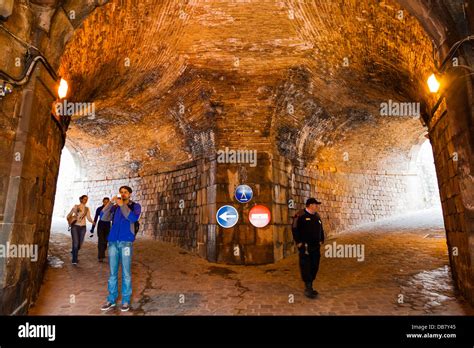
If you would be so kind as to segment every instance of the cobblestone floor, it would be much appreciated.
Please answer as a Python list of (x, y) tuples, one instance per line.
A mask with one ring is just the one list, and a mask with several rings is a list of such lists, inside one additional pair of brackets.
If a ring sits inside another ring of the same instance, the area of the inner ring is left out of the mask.
[[(372, 315), (474, 315), (474, 310), (454, 291), (449, 269), (446, 245), (441, 219), (432, 219), (432, 211), (425, 212), (368, 225), (340, 235), (335, 239), (329, 240), (326, 244), (362, 244), (365, 248), (365, 258), (362, 263), (353, 258), (334, 258), (322, 257), (320, 271), (314, 287), (321, 293), (317, 299), (311, 300), (303, 296), (296, 255), (271, 265), (257, 266), (229, 266), (210, 263), (177, 247), (150, 240), (138, 240), (134, 247), (132, 312), (122, 313), (117, 309), (103, 314), (98, 307), (105, 301), (107, 293), (108, 264), (96, 262), (96, 241), (88, 239), (80, 253), (80, 262), (77, 267), (70, 264), (70, 237), (60, 233), (52, 234), (50, 246), (50, 261), (37, 302), (30, 310), (30, 315)], [(53, 224), (53, 231), (64, 228)]]

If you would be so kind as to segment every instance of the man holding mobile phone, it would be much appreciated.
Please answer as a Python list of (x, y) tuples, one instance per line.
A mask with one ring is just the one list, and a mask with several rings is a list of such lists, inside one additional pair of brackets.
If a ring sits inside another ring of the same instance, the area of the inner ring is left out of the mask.
[(111, 219), (112, 225), (108, 238), (108, 254), (110, 269), (110, 276), (108, 282), (108, 293), (107, 302), (100, 308), (105, 311), (116, 307), (116, 301), (118, 297), (118, 275), (119, 265), (122, 269), (122, 302), (121, 311), (126, 311), (130, 310), (130, 303), (132, 291), (131, 265), (132, 261), (132, 248), (135, 237), (135, 224), (137, 223), (141, 213), (141, 205), (129, 199), (133, 190), (127, 186), (121, 186), (119, 190), (119, 195), (113, 197), (109, 203), (103, 208), (100, 216)]

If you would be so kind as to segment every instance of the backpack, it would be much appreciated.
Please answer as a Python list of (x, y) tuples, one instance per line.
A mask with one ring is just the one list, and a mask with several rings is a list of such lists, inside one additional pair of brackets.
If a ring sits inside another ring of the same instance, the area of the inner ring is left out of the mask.
[[(135, 236), (136, 236), (139, 230), (140, 226), (140, 224), (138, 220), (134, 223), (134, 232)], [(134, 209), (135, 202), (132, 201), (129, 205), (128, 203), (128, 207), (132, 210)], [(112, 213), (111, 215), (111, 219), (112, 223), (113, 223), (115, 211), (119, 208), (116, 207)]]

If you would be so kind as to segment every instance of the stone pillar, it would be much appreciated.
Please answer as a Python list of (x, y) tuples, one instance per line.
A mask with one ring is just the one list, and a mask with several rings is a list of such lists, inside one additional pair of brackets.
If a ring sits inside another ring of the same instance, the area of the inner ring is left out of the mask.
[[(454, 67), (451, 60), (447, 62), (442, 88), (446, 101), (427, 123), (430, 131), (429, 135), (433, 150), (443, 211), (449, 255), (454, 280), (461, 293), (474, 305), (474, 177), (474, 104), (473, 81), (470, 70), (460, 66)], [(438, 0), (429, 4), (421, 0), (399, 0), (397, 1), (417, 17), (438, 48), (438, 56), (440, 61), (444, 60), (455, 43), (474, 33), (474, 8), (467, 2), (454, 6), (448, 6), (449, 0)], [(452, 56), (457, 58), (459, 65), (474, 67), (473, 43), (470, 41), (463, 44)]]
[[(0, 242), (5, 248), (6, 242), (25, 245), (32, 244), (38, 247), (37, 260), (0, 257), (0, 314), (24, 314), (37, 294), (43, 275), (46, 262), (51, 221), (61, 151), (64, 144), (63, 126), (51, 114), (51, 106), (56, 98), (55, 83), (41, 63), (31, 75), (28, 83), (20, 88), (16, 86), (14, 93), (0, 100), (0, 171), (3, 175), (0, 182)], [(78, 27), (91, 11), (107, 2), (107, 0), (82, 2), (68, 2), (56, 11), (55, 1), (13, 2), (13, 11), (6, 24), (16, 37), (37, 47), (42, 51), (53, 68), (57, 68), (65, 45), (73, 33), (74, 28)], [(25, 68), (24, 64), (16, 67), (16, 59), (25, 57), (25, 46), (2, 31), (0, 35), (0, 45), (6, 54), (0, 55), (0, 65), (8, 74), (16, 77), (21, 76)], [(67, 16), (72, 10), (76, 14), (74, 21)]]
[(197, 222), (197, 251), (200, 256), (212, 262), (217, 262), (216, 235), (216, 220), (215, 216), (216, 212), (216, 160), (200, 159), (197, 164), (197, 171), (198, 175), (197, 186), (197, 214), (196, 218)]
[[(271, 263), (275, 261), (274, 252), (274, 231), (273, 216), (270, 224), (263, 228), (256, 228), (250, 224), (248, 216), (250, 209), (257, 204), (266, 205), (272, 212), (273, 208), (272, 189), (273, 185), (272, 176), (272, 156), (265, 152), (258, 152), (257, 157), (257, 164), (254, 168), (248, 164), (217, 163), (216, 185), (217, 189), (216, 202), (216, 210), (225, 205), (233, 205), (239, 213), (239, 221), (234, 227), (230, 228), (217, 227), (217, 262), (233, 264), (260, 264)], [(234, 198), (235, 188), (241, 184), (246, 184), (253, 188), (253, 199), (247, 203), (240, 203)]]
[(454, 280), (463, 295), (472, 303), (474, 302), (474, 274), (473, 270), (474, 260), (474, 145), (474, 98), (472, 82), (452, 80), (456, 87), (448, 89), (446, 93), (446, 110), (442, 106), (430, 123), (430, 140), (433, 145), (433, 149), (443, 210), (449, 255)]
[(51, 221), (61, 149), (65, 143), (61, 127), (51, 115), (50, 111), (54, 96), (54, 82), (42, 66), (37, 66), (26, 86), (17, 91), (22, 95), (17, 100), (11, 119), (18, 121), (13, 140), (7, 159), (10, 169), (6, 171), (8, 177), (4, 189), (6, 193), (3, 214), (3, 219), (0, 223), (0, 242), (5, 252), (15, 247), (31, 251), (27, 258), (19, 254), (15, 258), (12, 253), (0, 258), (0, 314), (24, 314), (38, 292), (46, 263)]
[(272, 222), (274, 226), (274, 257), (276, 262), (296, 252), (296, 250), (291, 229), (292, 217), (297, 211), (304, 208), (304, 204), (307, 198), (311, 196), (309, 177), (299, 174), (304, 172), (304, 167), (297, 166), (288, 159), (280, 155), (274, 155), (272, 163), (273, 171), (273, 186), (272, 195), (273, 199), (272, 216), (273, 214)]

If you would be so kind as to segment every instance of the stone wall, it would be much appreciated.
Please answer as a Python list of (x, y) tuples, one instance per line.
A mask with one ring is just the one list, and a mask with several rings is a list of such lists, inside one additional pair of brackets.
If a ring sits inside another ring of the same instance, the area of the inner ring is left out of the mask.
[[(263, 228), (256, 228), (250, 224), (248, 217), (249, 211), (254, 205), (259, 204), (266, 206), (271, 210), (272, 204), (272, 175), (271, 156), (265, 152), (258, 152), (257, 159), (258, 164), (254, 167), (247, 164), (238, 164), (218, 163), (216, 176), (217, 188), (216, 208), (226, 205), (233, 205), (239, 213), (239, 221), (233, 228), (223, 228), (217, 225), (217, 262), (237, 264), (261, 264), (274, 262), (274, 227), (273, 223)], [(234, 197), (235, 189), (239, 184), (246, 184), (253, 188), (253, 197), (251, 201), (243, 204), (238, 202)]]
[[(452, 57), (448, 57), (455, 43), (474, 33), (474, 10), (470, 2), (458, 2), (456, 6), (446, 6), (450, 1), (436, 0), (429, 3), (421, 0), (397, 0), (400, 4), (418, 18), (438, 49), (436, 53), (439, 64), (447, 57), (444, 67), (438, 73), (442, 75), (441, 91), (436, 95), (436, 99), (445, 97), (445, 103), (443, 102), (434, 114), (425, 119), (430, 131), (430, 139), (432, 143), (446, 231), (449, 256), (454, 279), (458, 288), (471, 304), (474, 303), (474, 183), (473, 175), (474, 167), (474, 81), (465, 68), (474, 66), (474, 55), (472, 49), (472, 42), (466, 42), (453, 53)], [(454, 61), (459, 63), (456, 67)]]
[[(1, 114), (8, 116), (12, 125), (17, 125), (13, 130), (10, 146), (2, 149), (7, 155), (1, 159), (4, 164), (3, 186), (4, 202), (0, 224), (0, 245), (27, 245), (37, 249), (37, 255), (25, 255), (18, 257), (0, 258), (0, 313), (8, 314), (15, 313), (26, 313), (29, 304), (37, 295), (42, 279), (47, 258), (51, 222), (61, 150), (64, 140), (61, 127), (49, 112), (52, 101), (53, 83), (48, 75), (42, 68), (38, 68), (19, 96), (4, 104), (0, 104)], [(15, 102), (14, 108), (8, 109), (9, 102)]]
[(327, 236), (331, 237), (338, 233), (361, 224), (371, 222), (415, 209), (427, 208), (423, 198), (415, 189), (419, 187), (420, 179), (416, 174), (399, 172), (392, 173), (372, 171), (358, 172), (338, 172), (335, 168), (331, 170), (320, 170), (313, 168), (302, 168), (296, 167), (284, 157), (280, 156), (273, 159), (273, 196), (274, 200), (273, 213), (273, 222), (275, 226), (275, 260), (281, 259), (290, 253), (294, 252), (290, 225), (292, 216), (299, 209), (303, 208), (307, 198), (315, 197), (323, 203), (319, 208)]
[[(394, 7), (353, 1), (346, 6), (323, 6), (318, 2), (298, 3), (295, 20), (289, 20), (287, 11), (274, 4), (270, 13), (266, 1), (257, 4), (215, 3), (239, 18), (249, 19), (226, 24), (226, 17), (212, 15), (216, 9), (202, 1), (193, 20), (189, 7), (178, 31), (174, 20), (179, 21), (182, 10), (180, 3), (163, 2), (147, 17), (162, 24), (151, 26), (126, 16), (133, 3), (129, 0), (123, 9), (114, 3), (84, 27), (85, 40), (70, 46), (70, 53), (59, 71), (68, 72), (73, 92), (80, 101), (97, 101), (103, 114), (96, 120), (83, 120), (77, 124), (79, 132), (67, 134), (83, 148), (90, 147), (89, 157), (98, 157), (110, 148), (110, 140), (121, 140), (126, 129), (140, 135), (141, 146), (131, 149), (127, 170), (115, 173), (114, 180), (89, 180), (76, 183), (71, 189), (71, 206), (83, 192), (91, 195), (91, 207), (97, 206), (104, 195), (111, 195), (124, 183), (136, 189), (136, 200), (143, 202), (143, 237), (153, 237), (182, 246), (212, 261), (247, 264), (275, 262), (294, 251), (291, 238), (288, 199), (294, 199), (299, 209), (308, 196), (315, 195), (325, 203), (320, 207), (330, 236), (351, 225), (371, 221), (417, 207), (407, 198), (417, 183), (409, 173), (373, 171), (334, 170), (317, 167), (297, 168), (271, 150), (277, 141), (292, 143), (298, 154), (339, 141), (351, 130), (370, 138), (358, 125), (364, 124), (385, 141), (387, 135), (365, 109), (369, 103), (372, 109), (382, 100), (402, 95), (411, 100), (423, 99), (424, 73), (433, 69), (431, 43), (414, 20), (397, 20)], [(38, 290), (46, 261), (60, 150), (64, 143), (63, 134), (49, 112), (56, 95), (54, 86), (40, 66), (26, 86), (18, 87), (0, 103), (0, 205), (1, 243), (31, 243), (39, 246), (39, 260), (0, 259), (0, 313), (23, 313)], [(473, 81), (455, 77), (464, 84), (449, 87), (446, 93), (449, 112), (442, 113), (428, 123), (435, 154), (453, 274), (459, 287), (470, 301), (474, 302), (472, 266), (474, 262), (473, 111)], [(61, 2), (50, 18), (31, 8), (28, 1), (15, 1), (14, 14), (3, 24), (22, 40), (38, 47), (56, 70), (65, 45), (84, 19), (100, 1), (70, 1)], [(453, 43), (472, 32), (474, 17), (471, 7), (446, 6), (447, 1), (435, 0), (429, 12), (422, 0), (398, 1), (417, 14), (443, 58)], [(261, 151), (257, 168), (218, 164), (212, 160), (198, 160), (208, 142), (220, 149), (225, 146), (252, 147)], [(219, 229), (215, 223), (216, 207), (225, 204), (234, 204), (233, 191), (240, 182), (254, 186), (255, 198), (252, 204), (238, 205), (242, 221), (233, 229)], [(17, 77), (24, 69), (26, 51), (19, 41), (0, 31), (1, 68)], [(248, 209), (255, 203), (267, 204), (273, 212), (272, 225), (256, 230), (247, 221)], [(95, 39), (106, 30), (122, 35), (121, 22), (134, 34), (122, 36), (139, 45), (129, 46), (123, 41)], [(136, 177), (141, 156), (145, 167), (152, 161), (154, 168), (171, 164), (171, 172)], [(134, 47), (131, 69), (115, 70), (123, 58), (123, 47)], [(409, 137), (404, 126), (396, 142), (386, 142), (384, 148), (396, 152), (401, 139)], [(474, 66), (474, 56), (462, 47), (464, 65)], [(339, 24), (354, 29), (351, 41), (338, 30)], [(351, 16), (361, 10), (344, 11), (371, 7), (368, 16)], [(375, 27), (391, 28), (390, 32), (358, 31)], [(234, 39), (243, 32), (247, 34), (248, 46)], [(79, 14), (73, 21), (66, 16), (71, 9)], [(349, 58), (350, 69), (340, 65), (344, 58)], [(195, 160), (174, 169), (176, 162)], [(326, 21), (321, 11), (331, 14), (331, 21)], [(373, 153), (384, 149), (372, 143)], [(144, 14), (151, 3), (138, 9)], [(267, 13), (262, 26), (260, 13)], [(358, 153), (366, 158), (363, 147)], [(98, 45), (92, 50), (91, 41)]]
[[(69, 202), (67, 209), (55, 209), (66, 214), (83, 193), (89, 196), (89, 207), (94, 210), (100, 205), (103, 197), (111, 197), (121, 185), (130, 185), (134, 191), (131, 198), (142, 204), (141, 229), (140, 238), (154, 238), (180, 246), (212, 261), (225, 263), (246, 264), (255, 264), (273, 262), (273, 225), (259, 230), (250, 225), (247, 217), (249, 209), (257, 202), (272, 207), (271, 162), (267, 154), (261, 153), (258, 160), (259, 165), (255, 168), (243, 165), (218, 164), (215, 160), (200, 159), (180, 166), (173, 171), (129, 179), (75, 181), (71, 187), (65, 190), (66, 194), (64, 201)], [(230, 229), (225, 229), (216, 225), (216, 208), (226, 204), (231, 204), (238, 208), (241, 217), (237, 226)], [(234, 189), (241, 183), (246, 183), (254, 188), (254, 198), (251, 204), (239, 205), (234, 198)], [(235, 247), (239, 248), (239, 254), (235, 254)]]
[(128, 185), (133, 189), (132, 199), (142, 205), (142, 214), (140, 220), (139, 238), (154, 238), (177, 245), (206, 257), (207, 253), (207, 226), (212, 224), (209, 218), (209, 212), (212, 208), (215, 197), (212, 193), (213, 191), (210, 172), (213, 166), (211, 162), (202, 160), (190, 162), (177, 168), (176, 170), (147, 176), (127, 179), (74, 181), (73, 185), (65, 191), (66, 196), (64, 201), (69, 202), (69, 206), (64, 209), (57, 209), (67, 213), (78, 200), (81, 195), (85, 194), (89, 196), (89, 206), (93, 212), (101, 204), (103, 197), (111, 197), (118, 193), (119, 186)]
[[(142, 204), (141, 235), (145, 238), (154, 238), (180, 246), (217, 262), (241, 264), (254, 264), (274, 262), (293, 253), (294, 249), (291, 231), (291, 217), (297, 209), (303, 208), (306, 199), (314, 195), (324, 203), (320, 207), (327, 236), (333, 236), (340, 232), (364, 223), (371, 222), (415, 209), (427, 208), (422, 193), (413, 189), (421, 188), (419, 177), (415, 173), (364, 171), (344, 172), (296, 167), (283, 156), (271, 157), (264, 152), (258, 155), (258, 166), (223, 164), (205, 161), (192, 161), (173, 171), (129, 179), (76, 181), (68, 191), (66, 199), (71, 207), (81, 194), (89, 195), (89, 206), (94, 209), (100, 204), (103, 197), (113, 195), (121, 185), (130, 185), (134, 190), (133, 199)], [(227, 204), (234, 205), (239, 212), (240, 220), (235, 227), (228, 229), (216, 226), (215, 216), (216, 208)], [(268, 227), (257, 229), (248, 222), (248, 212), (254, 204), (264, 204), (272, 210), (272, 222)], [(239, 204), (234, 197), (234, 190), (240, 184), (250, 185), (254, 191), (254, 198), (248, 204)], [(208, 250), (213, 250), (215, 258), (208, 255)], [(69, 205), (64, 211), (69, 211)]]
[[(98, 2), (89, 2), (65, 1), (59, 7), (56, 1), (49, 1), (37, 6), (30, 1), (14, 1), (13, 12), (7, 19), (1, 18), (2, 30), (0, 30), (0, 70), (2, 70), (2, 79), (8, 79), (13, 84), (13, 93), (0, 99), (0, 213), (0, 244), (21, 247), (33, 247), (33, 252), (37, 247), (37, 254), (28, 257), (0, 257), (0, 314), (27, 314), (28, 307), (38, 294), (47, 260), (49, 237), (61, 150), (65, 143), (64, 123), (51, 115), (51, 108), (56, 98), (57, 82), (53, 72), (49, 74), (41, 62), (34, 67), (30, 66), (32, 55), (38, 54), (32, 47), (37, 48), (38, 52), (45, 52), (46, 58), (53, 70), (58, 67), (60, 56), (75, 27), (97, 6)], [(66, 15), (66, 10), (76, 10), (77, 14), (75, 22), (71, 24)], [(27, 71), (31, 67), (31, 74), (27, 76)]]
[[(16, 131), (18, 123), (18, 117), (12, 117), (15, 111), (15, 107), (17, 107), (21, 101), (22, 94), (15, 90), (13, 94), (9, 95), (7, 99), (0, 101), (0, 129), (2, 129), (0, 136), (0, 173), (9, 173), (11, 168), (11, 162)], [(3, 220), (3, 216), (7, 197), (7, 193), (9, 181), (9, 175), (0, 175), (0, 221)]]
[(472, 302), (474, 301), (474, 208), (474, 182), (472, 173), (474, 169), (474, 132), (472, 120), (472, 108), (474, 104), (474, 95), (472, 91), (473, 83), (468, 92), (447, 93), (447, 105), (442, 105), (431, 121), (430, 126), (431, 130), (430, 137), (434, 143), (433, 147), (444, 218), (449, 255), (454, 279), (464, 296)]

